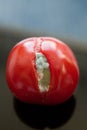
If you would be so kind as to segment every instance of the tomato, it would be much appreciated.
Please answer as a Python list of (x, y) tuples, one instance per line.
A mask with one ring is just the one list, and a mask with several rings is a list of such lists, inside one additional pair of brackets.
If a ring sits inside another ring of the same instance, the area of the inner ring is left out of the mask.
[(12, 49), (9, 55), (7, 60), (6, 71), (6, 77), (9, 88), (14, 96), (20, 100), (24, 102), (36, 104), (51, 105), (62, 103), (70, 98), (74, 92), (77, 87), (79, 79), (79, 68), (74, 54), (70, 48), (63, 42), (57, 39), (50, 37), (32, 37), (19, 42)]

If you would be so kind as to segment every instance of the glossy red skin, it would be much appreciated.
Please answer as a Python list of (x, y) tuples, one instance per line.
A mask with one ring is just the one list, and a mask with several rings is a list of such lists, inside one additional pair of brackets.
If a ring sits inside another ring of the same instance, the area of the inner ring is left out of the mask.
[[(22, 41), (15, 46), (13, 48), (10, 53), (7, 61), (6, 72), (6, 77), (8, 85), (12, 93), (20, 100), (24, 102), (32, 103), (36, 104), (51, 105), (58, 104), (63, 102), (70, 98), (75, 90), (77, 86), (79, 78), (79, 70), (76, 59), (73, 53), (69, 47), (64, 43), (54, 38), (48, 37), (37, 37), (35, 38), (29, 38)], [(50, 86), (48, 92), (40, 92), (38, 85), (38, 80), (35, 63), (35, 54), (36, 52), (40, 52), (44, 54), (49, 64), (51, 78), (50, 79)]]

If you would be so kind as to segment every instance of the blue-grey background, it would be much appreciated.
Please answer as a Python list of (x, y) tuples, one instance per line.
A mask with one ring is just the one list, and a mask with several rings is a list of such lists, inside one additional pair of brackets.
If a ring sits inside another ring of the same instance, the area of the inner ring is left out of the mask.
[(73, 39), (86, 42), (87, 40), (87, 1), (85, 0), (0, 0), (0, 28), (8, 28), (13, 29), (22, 30), (26, 32), (44, 33), (51, 36), (54, 35), (71, 39)]

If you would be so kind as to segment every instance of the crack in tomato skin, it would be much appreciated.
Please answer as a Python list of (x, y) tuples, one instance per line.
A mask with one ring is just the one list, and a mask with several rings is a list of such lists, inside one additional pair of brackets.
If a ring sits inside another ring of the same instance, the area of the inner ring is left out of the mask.
[[(32, 37), (34, 38), (29, 38), (22, 41), (15, 45), (11, 51), (8, 57), (6, 68), (6, 77), (8, 85), (8, 86), (13, 94), (19, 99), (24, 102), (39, 104), (50, 105), (58, 104), (63, 102), (67, 100), (70, 96), (71, 97), (76, 88), (78, 84), (79, 78), (79, 68), (75, 57), (72, 51), (66, 44), (59, 40), (54, 38), (48, 37)], [(49, 64), (50, 73), (50, 77), (49, 90), (44, 92), (40, 92), (38, 84), (38, 77), (36, 65), (35, 63), (36, 59), (36, 53), (41, 53), (46, 57), (47, 61)]]
[(44, 92), (49, 91), (50, 78), (50, 74), (49, 63), (47, 61), (46, 57), (40, 52), (41, 53), (36, 53), (36, 62), (35, 60), (37, 74), (38, 76), (38, 84), (40, 91), (40, 92)]

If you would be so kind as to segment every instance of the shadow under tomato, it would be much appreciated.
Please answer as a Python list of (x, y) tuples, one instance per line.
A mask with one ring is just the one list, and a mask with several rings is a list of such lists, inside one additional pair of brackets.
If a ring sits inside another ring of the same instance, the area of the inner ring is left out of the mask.
[(29, 104), (21, 102), (15, 98), (14, 98), (13, 102), (14, 106), (14, 109), (17, 115), (22, 122), (33, 128), (40, 129), (42, 129), (48, 127), (52, 129), (55, 128), (57, 128), (65, 124), (71, 117), (72, 116), (75, 109), (76, 103), (75, 97), (73, 95), (69, 100), (62, 104), (53, 106), (47, 106), (39, 105)]

